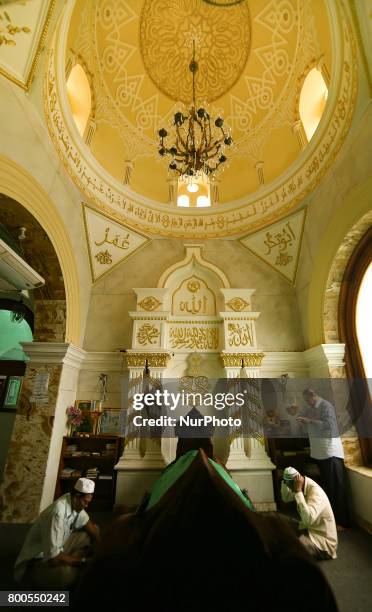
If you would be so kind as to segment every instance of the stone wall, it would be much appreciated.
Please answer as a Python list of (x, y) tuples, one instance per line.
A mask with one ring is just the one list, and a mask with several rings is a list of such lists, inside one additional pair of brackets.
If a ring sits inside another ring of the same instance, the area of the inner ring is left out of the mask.
[[(58, 365), (40, 365), (34, 366), (27, 366), (20, 399), (4, 474), (4, 480), (0, 490), (0, 522), (14, 522), (27, 523), (33, 521), (39, 513), (51, 438), (62, 367)], [(31, 403), (29, 399), (32, 393), (36, 375), (40, 372), (48, 372), (50, 376), (48, 403), (43, 404)]]

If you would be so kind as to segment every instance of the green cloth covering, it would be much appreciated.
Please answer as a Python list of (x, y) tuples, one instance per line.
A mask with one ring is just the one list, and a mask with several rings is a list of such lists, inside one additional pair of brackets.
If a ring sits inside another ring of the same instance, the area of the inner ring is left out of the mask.
[(154, 484), (152, 489), (150, 498), (146, 509), (148, 509), (157, 503), (161, 498), (178, 479), (188, 468), (190, 466), (198, 451), (196, 450), (192, 450), (179, 458), (177, 462), (165, 470)]
[[(147, 510), (154, 506), (170, 488), (187, 470), (193, 461), (198, 451), (196, 450), (192, 450), (183, 455), (171, 466), (165, 470), (155, 483), (152, 489), (149, 501), (147, 505)], [(213, 466), (218, 473), (240, 498), (243, 502), (250, 510), (254, 511), (253, 504), (244, 495), (236, 483), (224, 469), (223, 467), (211, 459), (208, 459), (209, 463)]]
[(211, 459), (208, 459), (213, 466), (219, 474), (232, 489), (233, 489), (243, 502), (250, 510), (255, 511), (254, 507), (251, 501), (244, 495), (239, 487), (236, 483), (226, 471), (222, 466), (215, 462)]

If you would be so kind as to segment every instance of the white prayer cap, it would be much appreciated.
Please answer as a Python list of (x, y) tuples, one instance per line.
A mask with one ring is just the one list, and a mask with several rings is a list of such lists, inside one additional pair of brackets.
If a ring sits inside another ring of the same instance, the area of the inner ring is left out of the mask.
[(283, 479), (289, 481), (291, 481), (295, 479), (295, 477), (299, 475), (299, 473), (295, 468), (291, 467), (286, 467), (283, 473)]
[(95, 485), (94, 481), (90, 479), (86, 478), (79, 478), (75, 484), (74, 487), (78, 492), (85, 494), (92, 494), (94, 493)]

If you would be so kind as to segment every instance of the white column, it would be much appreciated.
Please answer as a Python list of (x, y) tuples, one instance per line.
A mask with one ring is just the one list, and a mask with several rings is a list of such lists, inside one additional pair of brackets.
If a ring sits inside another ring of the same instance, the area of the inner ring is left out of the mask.
[[(231, 442), (229, 458), (226, 466), (228, 470), (241, 469), (273, 469), (275, 468), (267, 454), (264, 446), (262, 429), (259, 422), (252, 422), (251, 429), (262, 435), (262, 442), (254, 437), (244, 439), (244, 437), (237, 437)], [(245, 368), (245, 373), (247, 378), (259, 378), (259, 369), (255, 368)], [(241, 371), (233, 368), (226, 368), (227, 372), (227, 378), (238, 378)]]
[(31, 343), (22, 343), (24, 352), (30, 359), (29, 366), (46, 365), (58, 365), (62, 366), (51, 435), (47, 462), (40, 505), (40, 512), (53, 501), (63, 437), (66, 433), (67, 425), (66, 408), (75, 403), (80, 368), (85, 357), (85, 350), (68, 343), (49, 343), (33, 342)]
[[(248, 459), (245, 452), (244, 443), (244, 439), (242, 436), (238, 436), (233, 439), (230, 445), (230, 449), (228, 461), (226, 466), (228, 470), (239, 469), (244, 469), (248, 467)], [(226, 375), (227, 379), (239, 379), (240, 369), (236, 367), (225, 367)], [(232, 392), (237, 392), (237, 390), (232, 390)]]
[[(162, 469), (166, 467), (166, 462), (164, 458), (162, 450), (163, 448), (163, 439), (158, 440), (151, 438), (143, 438), (142, 440), (144, 443), (144, 463), (145, 467), (158, 468)], [(163, 379), (164, 369), (166, 368), (150, 368), (150, 373), (151, 377), (157, 380), (161, 381)]]
[[(119, 470), (123, 468), (142, 469), (143, 463), (143, 457), (140, 451), (140, 443), (141, 439), (137, 437), (126, 443), (123, 452), (115, 469)], [(137, 368), (131, 367), (129, 368), (128, 383), (128, 400), (136, 393), (142, 393), (142, 381), (143, 367)], [(134, 414), (134, 410), (128, 403), (126, 424), (128, 424), (128, 418)]]
[[(246, 488), (257, 510), (262, 511), (276, 511), (276, 506), (274, 495), (272, 477), (272, 470), (276, 468), (268, 456), (265, 449), (262, 436), (262, 443), (259, 439), (253, 438), (246, 438), (239, 436), (232, 441), (230, 448), (230, 454), (226, 466), (241, 489)], [(236, 365), (233, 367), (224, 366), (227, 378), (238, 378), (241, 372), (241, 368)], [(259, 378), (260, 374), (260, 369), (256, 367), (245, 367), (245, 374), (247, 378)], [(259, 424), (261, 415), (258, 414), (257, 421), (252, 422), (251, 428), (259, 432), (260, 428)], [(247, 354), (245, 359), (249, 359), (249, 354)]]
[[(139, 437), (132, 440), (125, 446), (123, 454), (115, 468), (117, 471), (117, 480), (115, 506), (128, 509), (136, 506), (141, 500), (146, 491), (151, 490), (153, 484), (167, 464), (166, 463), (162, 454), (162, 446), (157, 444), (155, 440)], [(133, 382), (130, 391), (130, 396), (137, 392), (142, 393), (142, 378), (144, 366), (141, 362), (141, 366), (128, 366), (129, 372), (129, 380)], [(150, 367), (150, 376), (161, 381), (165, 367)], [(128, 408), (128, 411), (132, 412), (133, 408)], [(149, 353), (149, 358), (153, 354)], [(139, 358), (139, 363), (143, 360)], [(134, 383), (137, 379), (138, 383)]]

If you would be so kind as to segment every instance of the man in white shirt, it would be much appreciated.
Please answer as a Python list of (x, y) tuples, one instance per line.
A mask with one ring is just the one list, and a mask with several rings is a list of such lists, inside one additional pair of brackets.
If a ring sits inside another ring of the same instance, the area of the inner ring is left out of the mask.
[(36, 588), (52, 590), (66, 590), (76, 582), (82, 569), (86, 563), (86, 555), (91, 543), (99, 542), (99, 527), (90, 521), (86, 510), (93, 497), (95, 482), (86, 478), (80, 478), (75, 484), (73, 491), (64, 495), (56, 500), (41, 513), (30, 529), (15, 564), (14, 577), (17, 582), (26, 581)]
[(298, 513), (300, 517), (299, 530), (304, 532), (299, 536), (301, 542), (310, 554), (310, 555), (319, 560), (328, 559), (335, 559), (337, 556), (336, 552), (338, 542), (336, 524), (330, 503), (326, 494), (320, 486), (310, 478), (303, 476), (293, 467), (288, 467), (284, 470), (281, 488), (281, 496), (284, 502), (296, 501)]
[(343, 446), (339, 434), (335, 410), (331, 403), (321, 397), (312, 388), (308, 388), (303, 391), (303, 397), (307, 404), (296, 419), (301, 423), (306, 425), (310, 443), (310, 454), (317, 462), (320, 471), (321, 481), (332, 507), (335, 516), (338, 529), (350, 526), (350, 519), (347, 501), (347, 493)]

